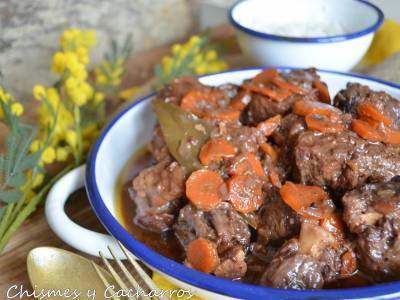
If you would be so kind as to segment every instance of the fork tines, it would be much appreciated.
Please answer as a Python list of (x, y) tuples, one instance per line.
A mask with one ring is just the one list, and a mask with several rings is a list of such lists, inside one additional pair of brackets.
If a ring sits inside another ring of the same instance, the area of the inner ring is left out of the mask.
[[(133, 300), (134, 299), (142, 299), (146, 300), (159, 299), (167, 300), (167, 298), (162, 294), (160, 290), (151, 278), (136, 260), (132, 254), (118, 241), (118, 244), (126, 258), (129, 266), (133, 269), (131, 274), (128, 269), (117, 256), (114, 249), (110, 246), (107, 247), (120, 271), (125, 277), (126, 282), (122, 278), (111, 264), (105, 257), (103, 253), (100, 250), (99, 254), (105, 266), (119, 287), (111, 287), (112, 284), (107, 280), (105, 275), (96, 264), (92, 262), (93, 267), (105, 286), (112, 294), (112, 299), (117, 300), (121, 299), (117, 291), (123, 291), (127, 299)], [(151, 290), (153, 294), (161, 295), (162, 297), (148, 296)]]

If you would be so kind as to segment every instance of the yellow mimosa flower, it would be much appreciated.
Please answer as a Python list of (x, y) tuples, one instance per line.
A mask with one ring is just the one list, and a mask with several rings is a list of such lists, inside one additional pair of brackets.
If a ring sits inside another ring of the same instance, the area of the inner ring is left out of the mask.
[(30, 146), (30, 150), (31, 152), (35, 152), (39, 151), (40, 147), (41, 147), (41, 143), (40, 140), (37, 139), (33, 141)]
[(13, 114), (17, 116), (19, 116), (23, 114), (24, 110), (24, 108), (22, 104), (18, 102), (15, 102), (11, 104), (11, 110), (12, 114)]
[(60, 162), (62, 162), (66, 161), (68, 157), (70, 152), (67, 147), (58, 147), (56, 150), (56, 160)]
[(72, 130), (68, 130), (66, 133), (66, 142), (73, 148), (75, 148), (77, 144), (78, 140), (77, 142), (77, 134), (76, 132)]
[(50, 164), (54, 162), (56, 157), (56, 153), (54, 148), (50, 146), (45, 149), (42, 154), (41, 161), (45, 164)]
[(43, 85), (35, 85), (33, 89), (33, 95), (35, 99), (40, 100), (46, 95), (46, 93), (45, 89)]

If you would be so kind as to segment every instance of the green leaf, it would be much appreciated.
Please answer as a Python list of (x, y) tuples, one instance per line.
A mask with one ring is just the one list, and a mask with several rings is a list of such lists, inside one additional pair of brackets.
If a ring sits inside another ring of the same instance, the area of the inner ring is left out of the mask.
[(0, 207), (0, 221), (1, 221), (4, 215), (5, 211), (5, 207)]
[(202, 167), (198, 159), (198, 157), (201, 147), (206, 141), (208, 139), (210, 130), (209, 126), (200, 120), (194, 115), (184, 110), (173, 104), (164, 102), (160, 100), (155, 100), (153, 103), (153, 107), (156, 113), (159, 122), (167, 145), (170, 152), (177, 161), (185, 168), (187, 173), (190, 173)]
[(128, 59), (129, 56), (132, 50), (132, 35), (133, 34), (129, 33), (126, 38), (121, 52), (122, 52), (123, 56), (125, 60)]
[(22, 192), (18, 190), (11, 190), (7, 191), (3, 190), (0, 190), (0, 200), (5, 203), (13, 203), (18, 201), (22, 195)]
[(2, 155), (0, 155), (0, 185), (3, 184), (4, 180), (5, 172), (5, 168), (6, 160), (4, 156)]
[(163, 85), (164, 83), (164, 77), (161, 65), (159, 64), (157, 64), (154, 69), (154, 74), (155, 72), (156, 77), (158, 80), (160, 85)]
[(112, 40), (111, 43), (111, 52), (112, 60), (114, 63), (117, 59), (118, 53), (118, 45), (116, 41), (117, 40)]
[[(106, 53), (104, 56), (104, 61), (106, 61), (110, 62), (112, 59), (110, 55), (110, 53)], [(101, 66), (104, 64), (99, 65)]]
[(23, 161), (19, 164), (15, 170), (17, 171), (15, 172), (22, 172), (28, 169), (31, 169), (37, 166), (41, 155), (40, 151), (35, 153), (29, 154), (24, 157)]
[(27, 178), (25, 174), (21, 172), (22, 173), (15, 174), (14, 176), (10, 176), (8, 183), (11, 187), (15, 188), (19, 188), (21, 186), (26, 182)]
[(105, 66), (101, 65), (100, 64), (100, 68), (101, 72), (108, 78), (112, 78), (110, 77), (112, 76), (110, 72)]
[(17, 149), (17, 135), (18, 133), (14, 130), (11, 131), (11, 132), (7, 134), (6, 141), (7, 154), (5, 164), (5, 172), (6, 170), (5, 176), (6, 174), (5, 179), (7, 180), (13, 168), (14, 160), (14, 156), (16, 155)]
[(29, 148), (37, 132), (35, 129), (28, 127), (24, 127), (26, 128), (21, 128), (21, 137), (20, 139), (21, 143), (18, 148), (18, 154), (15, 160), (15, 161), (13, 169), (13, 173), (16, 173), (24, 171), (29, 168), (31, 168), (35, 166), (34, 164), (29, 164), (24, 163), (26, 159), (29, 154)]

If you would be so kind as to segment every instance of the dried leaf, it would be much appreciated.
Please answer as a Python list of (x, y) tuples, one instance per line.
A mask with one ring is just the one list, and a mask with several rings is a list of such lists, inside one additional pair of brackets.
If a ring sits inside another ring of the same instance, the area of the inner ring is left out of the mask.
[(187, 173), (190, 173), (202, 167), (198, 159), (201, 146), (205, 143), (209, 136), (210, 127), (191, 113), (186, 111), (175, 105), (170, 103), (166, 103), (160, 100), (155, 100), (153, 103), (153, 107), (156, 113), (159, 122), (167, 145), (170, 152), (177, 161), (185, 168)]
[(253, 213), (246, 213), (248, 214), (239, 213), (239, 215), (244, 222), (254, 229), (257, 229), (256, 215)]

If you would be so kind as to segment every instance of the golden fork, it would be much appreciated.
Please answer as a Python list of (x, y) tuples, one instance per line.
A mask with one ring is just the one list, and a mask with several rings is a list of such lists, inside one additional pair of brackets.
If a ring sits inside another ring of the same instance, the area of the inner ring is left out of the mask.
[[(118, 244), (125, 256), (130, 266), (134, 268), (132, 273), (130, 273), (127, 268), (117, 256), (114, 250), (108, 245), (108, 249), (119, 268), (125, 276), (128, 283), (131, 287), (129, 287), (106, 258), (101, 251), (99, 253), (105, 266), (119, 286), (113, 288), (93, 261), (92, 264), (97, 274), (105, 286), (111, 294), (108, 297), (112, 296), (112, 300), (121, 300), (121, 293), (125, 293), (124, 296), (130, 300), (137, 299), (151, 300), (156, 299), (168, 300), (169, 298), (165, 296), (146, 272), (138, 263), (130, 252), (118, 241)], [(160, 295), (160, 297), (152, 296), (148, 296), (150, 291), (154, 294)], [(135, 277), (140, 279), (141, 283), (139, 284)]]

